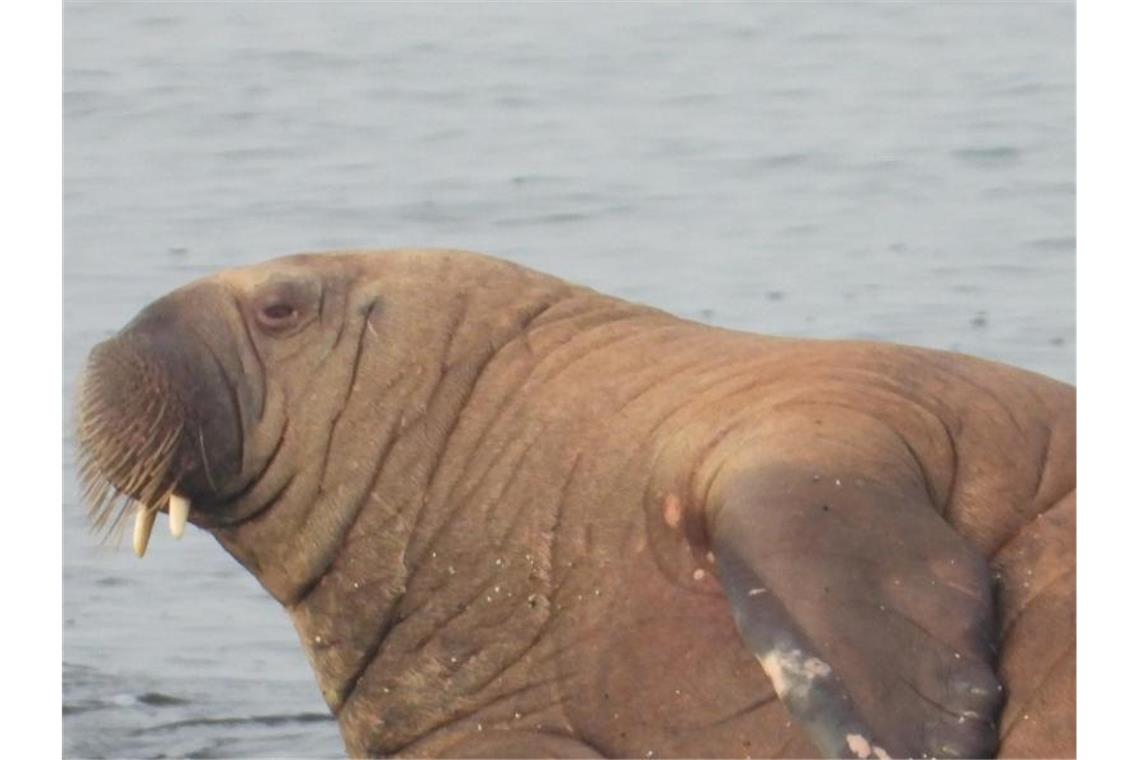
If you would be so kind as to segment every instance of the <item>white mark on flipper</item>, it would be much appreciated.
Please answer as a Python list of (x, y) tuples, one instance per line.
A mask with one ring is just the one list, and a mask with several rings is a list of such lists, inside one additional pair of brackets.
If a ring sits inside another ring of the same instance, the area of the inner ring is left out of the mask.
[(769, 677), (778, 696), (782, 699), (794, 691), (799, 696), (806, 694), (811, 688), (815, 680), (828, 677), (832, 671), (830, 665), (816, 657), (805, 657), (801, 649), (785, 650), (776, 648), (763, 655), (755, 655), (765, 673)]
[(857, 757), (862, 759), (869, 758), (871, 754), (871, 746), (867, 739), (859, 734), (847, 734), (845, 738), (848, 747)]
[(809, 673), (816, 677), (825, 677), (831, 673), (831, 668), (827, 663), (816, 657), (809, 657), (804, 662), (804, 669)]
[(891, 756), (881, 747), (876, 745), (872, 747), (872, 751), (875, 756), (879, 760), (891, 760)]
[(765, 673), (770, 679), (777, 694), (781, 698), (787, 694), (788, 690), (788, 686), (784, 678), (784, 673), (773, 659), (773, 655), (764, 656), (756, 655), (756, 659), (760, 664)]
[(715, 563), (715, 555), (711, 550), (706, 552), (706, 560), (710, 563)]
[(752, 597), (753, 596), (757, 596), (766, 593), (766, 589), (759, 587), (749, 589), (748, 596)]
[(694, 580), (699, 582), (705, 578), (706, 572), (702, 569), (698, 568), (693, 571), (692, 576)]

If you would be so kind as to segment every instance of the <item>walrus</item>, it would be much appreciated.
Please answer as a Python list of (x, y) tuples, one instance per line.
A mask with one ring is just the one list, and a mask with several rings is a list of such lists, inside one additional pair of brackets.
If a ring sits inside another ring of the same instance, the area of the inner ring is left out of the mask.
[(176, 535), (189, 523), (212, 534), (289, 613), (350, 755), (529, 757), (801, 756), (876, 757), (1071, 756), (1075, 754), (1075, 389), (1040, 375), (963, 355), (874, 342), (786, 339), (718, 329), (607, 296), (504, 261), (466, 252), (399, 250), (298, 255), (206, 277), (158, 299), (90, 354), (80, 394), (78, 424), (86, 493), (95, 525), (107, 528), (135, 509), (134, 549), (141, 555), (160, 511)]

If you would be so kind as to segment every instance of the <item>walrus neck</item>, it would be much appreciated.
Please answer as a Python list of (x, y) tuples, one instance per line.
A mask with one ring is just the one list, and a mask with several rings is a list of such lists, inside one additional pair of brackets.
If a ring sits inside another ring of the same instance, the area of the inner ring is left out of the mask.
[[(347, 306), (354, 317), (343, 331), (351, 337), (339, 342), (355, 352), (339, 358), (352, 372), (322, 374), (293, 394), (306, 397), (300, 412), (319, 406), (327, 420), (293, 419), (283, 448), (302, 463), (253, 518), (212, 530), (220, 542), (285, 606), (294, 606), (314, 590), (373, 514), (398, 523), (414, 518), (438, 479), (440, 466), (475, 387), (502, 352), (524, 341), (529, 327), (559, 301), (571, 297), (575, 290), (555, 279), (506, 270), (520, 281), (515, 288), (462, 289), (457, 282), (454, 295), (425, 304), (414, 281), (391, 293), (359, 293)], [(448, 319), (416, 313), (445, 305), (451, 312)], [(390, 524), (383, 532), (399, 540), (395, 554), (403, 554), (403, 535)], [(497, 293), (521, 293), (524, 297), (501, 303)], [(440, 282), (448, 273), (428, 271), (420, 275)]]
[[(285, 600), (316, 674), (324, 697), (343, 723), (373, 718), (389, 694), (401, 694), (401, 705), (416, 704), (416, 721), (405, 715), (385, 722), (406, 726), (407, 736), (385, 735), (384, 742), (399, 742), (443, 720), (517, 657), (499, 630), (505, 625), (537, 630), (551, 613), (542, 589), (550, 580), (553, 532), (560, 490), (570, 481), (576, 464), (571, 447), (558, 444), (559, 432), (523, 401), (529, 383), (534, 383), (546, 353), (566, 344), (586, 325), (648, 312), (584, 291), (548, 293), (535, 299), (487, 339), (485, 322), (481, 340), (458, 333), (451, 338), (450, 359), (434, 384), (415, 386), (398, 406), (413, 413), (390, 421), (376, 420), (375, 430), (390, 430), (376, 452), (375, 478), (326, 570)], [(532, 477), (530, 471), (546, 472), (534, 502), (501, 501), (497, 498), (515, 477)]]
[[(276, 504), (242, 525), (214, 531), (217, 538), (291, 614), (329, 706), (337, 713), (362, 684), (375, 688), (369, 669), (384, 654), (389, 637), (416, 629), (404, 623), (430, 597), (432, 588), (463, 574), (505, 541), (521, 551), (504, 552), (502, 559), (520, 569), (547, 554), (538, 535), (484, 537), (463, 492), (481, 477), (470, 470), (476, 455), (486, 451), (492, 463), (502, 460), (488, 446), (526, 447), (540, 431), (541, 423), (515, 426), (523, 405), (501, 404), (527, 383), (546, 350), (570, 340), (583, 322), (622, 318), (614, 313), (633, 307), (528, 271), (505, 271), (512, 284), (476, 289), (457, 283), (452, 297), (425, 304), (414, 286), (381, 296), (380, 319), (350, 328), (360, 343), (354, 376), (369, 378), (370, 393), (348, 392), (324, 453), (317, 452), (324, 468), (306, 484), (293, 484)], [(447, 319), (418, 317), (416, 312), (444, 304), (451, 310)], [(419, 325), (443, 325), (435, 331), (418, 330)], [(543, 337), (535, 344), (531, 336), (540, 329)]]

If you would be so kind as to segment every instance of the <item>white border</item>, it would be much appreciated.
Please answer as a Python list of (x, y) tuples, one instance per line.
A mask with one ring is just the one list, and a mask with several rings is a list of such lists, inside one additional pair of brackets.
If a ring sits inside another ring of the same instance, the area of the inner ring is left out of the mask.
[(3, 691), (4, 754), (14, 757), (58, 756), (62, 750), (61, 679), (62, 641), (62, 91), (62, 5), (49, 3), (8, 4), (0, 18), (0, 69), (4, 96), (2, 202), (4, 225), (2, 311), (3, 341), (0, 345), (3, 410), (0, 459), (5, 475), (0, 557), (3, 582), (2, 647), (6, 687)]
[(1140, 13), (1134, 3), (1078, 2), (1077, 33), (1078, 73), (1077, 105), (1078, 181), (1077, 185), (1078, 329), (1078, 578), (1078, 752), (1085, 757), (1110, 757), (1126, 755), (1135, 727), (1136, 652), (1140, 644), (1135, 616), (1138, 595), (1135, 566), (1138, 554), (1140, 497), (1133, 491), (1140, 450), (1137, 408), (1140, 386), (1137, 302), (1140, 208), (1140, 164), (1137, 83)]

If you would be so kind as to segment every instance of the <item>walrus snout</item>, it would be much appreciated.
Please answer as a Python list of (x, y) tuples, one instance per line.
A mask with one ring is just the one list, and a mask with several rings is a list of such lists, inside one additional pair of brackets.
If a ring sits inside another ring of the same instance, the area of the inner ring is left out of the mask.
[(235, 365), (225, 347), (212, 345), (228, 333), (210, 321), (225, 319), (221, 313), (211, 317), (202, 299), (176, 292), (148, 306), (117, 335), (96, 346), (90, 354), (80, 399), (79, 438), (93, 519), (98, 528), (121, 519), (123, 499), (139, 503), (135, 550), (142, 554), (155, 512), (171, 507), (172, 531), (180, 534), (189, 504), (208, 509), (210, 503), (224, 497), (240, 474), (243, 440), (242, 410), (234, 384), (241, 365)]

